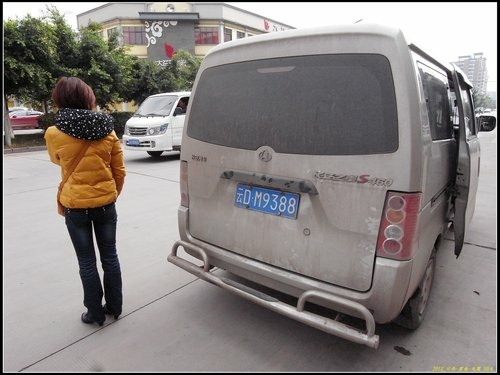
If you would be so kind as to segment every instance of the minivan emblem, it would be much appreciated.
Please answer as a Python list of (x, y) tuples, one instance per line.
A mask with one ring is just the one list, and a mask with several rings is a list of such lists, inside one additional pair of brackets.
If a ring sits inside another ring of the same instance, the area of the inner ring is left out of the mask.
[(268, 162), (272, 159), (272, 155), (269, 149), (263, 149), (258, 155), (259, 159), (264, 162)]

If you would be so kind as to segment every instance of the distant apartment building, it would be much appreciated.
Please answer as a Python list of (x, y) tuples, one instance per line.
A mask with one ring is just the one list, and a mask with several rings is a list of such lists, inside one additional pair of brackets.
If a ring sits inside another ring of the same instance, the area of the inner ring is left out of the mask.
[(481, 94), (486, 94), (487, 90), (488, 76), (486, 64), (486, 59), (483, 55), (483, 53), (474, 53), (473, 55), (469, 55), (459, 56), (459, 60), (452, 63), (459, 67), (467, 76), (472, 83), (474, 88)]
[(109, 3), (77, 15), (78, 28), (85, 27), (92, 21), (100, 23), (103, 27), (102, 36), (105, 40), (114, 32), (118, 33), (120, 42), (129, 49), (130, 53), (140, 58), (146, 58), (156, 62), (160, 65), (166, 65), (177, 50), (185, 50), (199, 57), (204, 57), (209, 50), (220, 43), (264, 33), (293, 29), (293, 27), (235, 7), (224, 3), (152, 2), (125, 2), (121, 3)]

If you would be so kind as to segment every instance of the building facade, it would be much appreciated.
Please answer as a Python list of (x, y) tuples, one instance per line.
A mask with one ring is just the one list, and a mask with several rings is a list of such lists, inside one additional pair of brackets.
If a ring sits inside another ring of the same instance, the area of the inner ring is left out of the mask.
[(77, 15), (78, 28), (85, 27), (92, 21), (100, 23), (103, 29), (102, 35), (105, 40), (116, 32), (122, 45), (129, 47), (130, 53), (140, 58), (145, 58), (157, 62), (159, 66), (167, 64), (177, 50), (185, 50), (199, 57), (204, 57), (209, 50), (220, 43), (232, 40), (270, 32), (293, 29), (293, 27), (224, 3), (192, 3), (182, 2), (168, 3), (164, 2), (158, 3), (153, 2), (133, 3), (109, 3)]
[(477, 92), (483, 94), (487, 94), (487, 90), (488, 76), (486, 64), (486, 59), (483, 55), (483, 53), (474, 53), (473, 55), (469, 55), (459, 56), (459, 60), (452, 63), (459, 67), (467, 76), (472, 83)]

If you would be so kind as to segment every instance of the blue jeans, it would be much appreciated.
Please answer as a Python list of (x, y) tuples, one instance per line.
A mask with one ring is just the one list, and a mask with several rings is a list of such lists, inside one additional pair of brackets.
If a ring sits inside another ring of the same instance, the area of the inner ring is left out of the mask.
[[(117, 216), (115, 203), (103, 207), (87, 209), (65, 209), (65, 222), (77, 256), (79, 267), (79, 272), (84, 292), (84, 305), (88, 310), (88, 317), (97, 322), (102, 322), (106, 319), (101, 301), (104, 295), (107, 309), (115, 315), (121, 314), (122, 308), (122, 282), (120, 265), (116, 249), (116, 236)], [(93, 238), (94, 232), (99, 251), (101, 264), (103, 269), (104, 293), (98, 270)]]

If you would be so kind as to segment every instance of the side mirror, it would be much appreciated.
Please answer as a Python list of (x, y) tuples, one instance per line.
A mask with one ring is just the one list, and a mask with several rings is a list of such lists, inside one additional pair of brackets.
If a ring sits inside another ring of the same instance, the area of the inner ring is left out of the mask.
[(174, 111), (173, 116), (178, 116), (176, 115), (184, 114), (183, 110), (181, 109), (183, 108), (177, 107), (176, 107)]
[(496, 125), (496, 118), (495, 116), (485, 115), (479, 115), (477, 119), (479, 122), (479, 131), (489, 132), (495, 129)]

